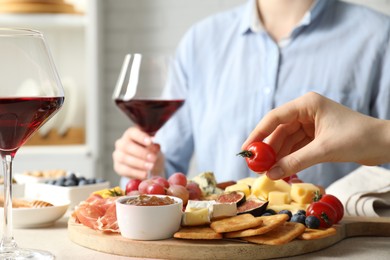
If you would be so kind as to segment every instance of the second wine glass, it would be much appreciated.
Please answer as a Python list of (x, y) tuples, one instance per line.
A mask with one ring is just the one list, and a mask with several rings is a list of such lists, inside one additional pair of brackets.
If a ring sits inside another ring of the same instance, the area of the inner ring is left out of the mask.
[[(135, 54), (126, 54), (113, 96), (114, 101), (119, 108), (123, 112), (143, 131), (153, 137), (156, 133), (184, 103), (184, 98), (178, 95), (168, 94), (165, 91), (169, 82), (173, 82), (168, 79), (174, 75), (169, 57), (162, 55), (142, 55), (137, 53)], [(148, 172), (148, 178), (152, 174)]]

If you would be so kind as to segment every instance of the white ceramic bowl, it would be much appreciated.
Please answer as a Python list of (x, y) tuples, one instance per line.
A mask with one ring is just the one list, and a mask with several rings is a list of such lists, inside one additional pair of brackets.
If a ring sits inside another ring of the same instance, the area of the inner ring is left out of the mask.
[[(52, 207), (36, 208), (12, 208), (13, 222), (13, 228), (38, 228), (50, 226), (52, 225), (66, 213), (69, 206), (69, 201), (46, 200), (54, 205)], [(3, 221), (4, 209), (0, 206), (0, 221)]]
[(72, 209), (76, 206), (82, 201), (86, 200), (93, 192), (104, 189), (109, 188), (110, 184), (109, 182), (101, 182), (103, 183), (91, 184), (81, 186), (63, 187), (50, 184), (38, 183), (27, 183), (25, 190), (25, 197), (30, 198), (43, 200), (47, 200), (54, 199), (61, 200), (70, 201), (69, 209)]
[[(138, 206), (125, 204), (124, 202), (130, 199), (138, 197), (140, 195), (134, 195), (132, 196), (126, 196), (121, 198), (116, 201), (116, 209), (118, 225), (122, 236), (126, 238), (137, 240), (159, 240), (171, 238), (175, 232), (179, 230), (183, 213), (182, 211), (183, 201), (179, 198), (167, 196), (175, 200), (174, 204), (159, 206)], [(166, 195), (149, 195), (147, 196), (166, 197)]]

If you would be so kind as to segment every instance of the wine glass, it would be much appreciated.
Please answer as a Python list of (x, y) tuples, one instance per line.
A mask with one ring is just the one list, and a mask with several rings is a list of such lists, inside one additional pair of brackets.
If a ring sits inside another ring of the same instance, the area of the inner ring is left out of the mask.
[[(0, 153), (2, 158), (4, 177), (4, 213), (2, 239), (0, 245), (0, 259), (55, 259), (50, 252), (32, 249), (19, 248), (13, 237), (12, 218), (12, 165), (14, 157), (19, 148), (46, 122), (59, 110), (64, 101), (64, 94), (63, 89), (44, 38), (40, 32), (26, 29), (0, 28), (0, 78), (2, 82), (0, 86)], [(26, 87), (25, 81), (34, 82)]]
[[(173, 71), (171, 65), (170, 57), (163, 55), (143, 55), (135, 52), (135, 54), (126, 54), (122, 67), (113, 95), (114, 100), (119, 109), (123, 112), (143, 131), (153, 137), (156, 133), (184, 103), (184, 98), (176, 94), (172, 95), (176, 91), (166, 91), (169, 84), (173, 84)], [(151, 176), (150, 170), (147, 177)]]

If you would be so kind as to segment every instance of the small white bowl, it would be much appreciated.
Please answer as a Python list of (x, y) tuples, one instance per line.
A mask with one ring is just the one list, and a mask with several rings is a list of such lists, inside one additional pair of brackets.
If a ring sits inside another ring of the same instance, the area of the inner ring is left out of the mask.
[[(36, 208), (12, 208), (13, 226), (15, 228), (38, 228), (51, 226), (66, 213), (69, 206), (69, 201), (59, 201), (47, 200), (47, 202), (50, 202), (54, 205), (50, 207)], [(4, 212), (4, 208), (0, 206), (0, 221), (3, 221)]]
[(158, 206), (140, 206), (125, 204), (124, 202), (130, 199), (138, 197), (140, 195), (134, 195), (132, 196), (126, 196), (121, 198), (116, 201), (116, 210), (118, 225), (122, 236), (126, 238), (137, 240), (159, 240), (171, 238), (175, 232), (179, 230), (183, 213), (182, 210), (183, 203), (180, 198), (164, 195), (149, 195), (147, 196), (168, 197), (172, 198), (175, 202), (174, 204)]
[(68, 187), (58, 186), (50, 184), (38, 183), (27, 183), (25, 190), (25, 197), (30, 198), (42, 200), (46, 200), (53, 199), (70, 201), (69, 209), (72, 209), (76, 206), (82, 201), (86, 200), (93, 192), (104, 189), (109, 188), (110, 184), (109, 182), (103, 182), (101, 183), (91, 184), (80, 186), (74, 186)]

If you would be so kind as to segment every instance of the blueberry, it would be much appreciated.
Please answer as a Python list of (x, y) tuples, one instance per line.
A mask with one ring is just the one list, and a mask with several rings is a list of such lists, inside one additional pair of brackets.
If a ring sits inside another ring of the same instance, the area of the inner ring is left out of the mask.
[(305, 221), (306, 219), (305, 215), (300, 214), (296, 213), (297, 214), (294, 214), (291, 218), (290, 222), (295, 222), (300, 223), (304, 225), (306, 225)]
[(73, 173), (71, 173), (68, 175), (68, 179), (77, 180), (78, 179), (75, 173), (71, 172)]
[(310, 228), (315, 229), (319, 228), (320, 224), (320, 220), (315, 216), (311, 215), (312, 216), (307, 216), (305, 221), (306, 227)]
[(60, 186), (64, 186), (65, 182), (66, 182), (66, 178), (65, 177), (61, 177), (56, 180), (55, 181), (54, 185)]
[(71, 179), (67, 179), (64, 184), (64, 186), (69, 187), (73, 186), (77, 186), (77, 185), (76, 181), (75, 181)]
[(92, 178), (88, 179), (87, 178), (87, 183), (90, 184), (95, 184), (96, 183), (96, 179)]
[(86, 179), (85, 178), (80, 180), (79, 179), (78, 186), (80, 186), (88, 185), (88, 183)]
[(96, 183), (102, 183), (106, 181), (106, 180), (99, 178), (97, 180), (96, 178)]
[(282, 210), (277, 213), (279, 214), (287, 214), (289, 217), (287, 221), (291, 221), (290, 220), (292, 216), (292, 214), (290, 210)]
[(302, 210), (298, 210), (296, 213), (296, 214), (300, 214), (306, 216), (306, 211), (301, 209)]

